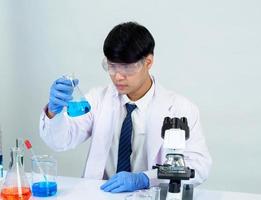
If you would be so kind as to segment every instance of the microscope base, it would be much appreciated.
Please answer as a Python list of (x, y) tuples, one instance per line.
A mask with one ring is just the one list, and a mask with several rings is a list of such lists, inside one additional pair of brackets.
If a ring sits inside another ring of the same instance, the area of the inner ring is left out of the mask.
[[(182, 200), (193, 200), (193, 191), (194, 189), (192, 184), (185, 184), (183, 185), (182, 194)], [(166, 183), (162, 183), (159, 185), (161, 189), (160, 200), (166, 200), (168, 191), (168, 184)]]

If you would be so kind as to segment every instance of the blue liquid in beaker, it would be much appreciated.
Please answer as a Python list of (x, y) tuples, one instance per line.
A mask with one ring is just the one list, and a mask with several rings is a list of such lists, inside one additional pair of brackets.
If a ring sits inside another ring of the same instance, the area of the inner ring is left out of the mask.
[(69, 116), (74, 117), (80, 116), (89, 112), (91, 108), (90, 104), (85, 100), (81, 100), (83, 101), (72, 101), (68, 102), (67, 112)]
[(32, 190), (33, 196), (42, 197), (46, 197), (55, 195), (57, 191), (57, 183), (55, 182), (48, 182), (42, 181), (44, 182), (37, 182), (32, 185)]

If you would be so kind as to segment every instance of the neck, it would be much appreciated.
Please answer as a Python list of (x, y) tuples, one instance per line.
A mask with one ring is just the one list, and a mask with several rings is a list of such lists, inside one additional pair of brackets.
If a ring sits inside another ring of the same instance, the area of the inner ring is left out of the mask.
[(150, 76), (148, 76), (148, 77), (145, 81), (143, 85), (134, 92), (132, 93), (130, 93), (127, 95), (130, 100), (132, 101), (136, 101), (143, 97), (148, 91), (151, 87), (152, 85), (152, 81)]

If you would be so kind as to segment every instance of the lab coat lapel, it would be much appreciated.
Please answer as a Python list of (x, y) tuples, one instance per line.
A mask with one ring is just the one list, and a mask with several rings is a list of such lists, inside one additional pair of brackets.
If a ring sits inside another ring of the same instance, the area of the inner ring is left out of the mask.
[(148, 114), (149, 115), (147, 123), (147, 127), (146, 127), (148, 135), (147, 136), (147, 143), (148, 169), (151, 169), (151, 167), (162, 160), (161, 149), (161, 148), (163, 144), (163, 140), (161, 137), (161, 130), (164, 118), (170, 114), (169, 111), (171, 107), (170, 98), (171, 97), (167, 94), (165, 89), (164, 89), (159, 85), (155, 83), (155, 90), (153, 100), (150, 107)]
[(96, 122), (95, 126), (93, 130), (92, 141), (88, 158), (86, 165), (85, 172), (85, 177), (95, 179), (102, 179), (104, 172), (105, 167), (111, 145), (114, 132), (111, 130), (115, 130), (114, 125), (115, 127), (115, 120), (118, 119), (120, 104), (119, 100), (114, 98), (119, 98), (113, 94), (115, 93), (111, 87), (109, 92), (107, 92), (104, 97), (101, 112), (97, 116)]

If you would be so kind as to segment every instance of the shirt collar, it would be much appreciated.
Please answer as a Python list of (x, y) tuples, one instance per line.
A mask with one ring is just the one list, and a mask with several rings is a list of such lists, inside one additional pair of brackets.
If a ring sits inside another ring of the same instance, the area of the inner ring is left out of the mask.
[(127, 95), (121, 95), (121, 99), (122, 105), (125, 105), (127, 103), (135, 104), (139, 110), (145, 110), (147, 107), (149, 103), (153, 96), (155, 88), (154, 80), (152, 78), (152, 84), (150, 88), (147, 92), (143, 97), (136, 101), (131, 101), (128, 97)]

